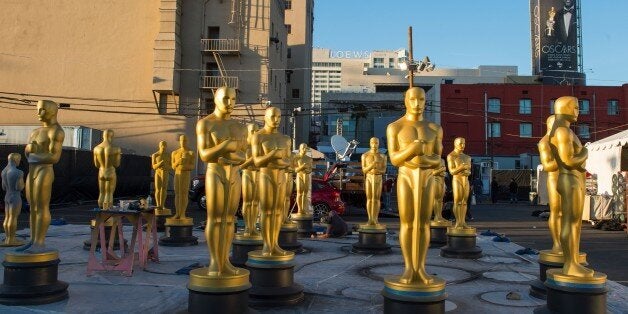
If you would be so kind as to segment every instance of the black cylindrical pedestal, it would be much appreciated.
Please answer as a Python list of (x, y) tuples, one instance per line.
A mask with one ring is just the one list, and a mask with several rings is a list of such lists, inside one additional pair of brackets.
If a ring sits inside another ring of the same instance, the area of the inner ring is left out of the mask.
[(178, 247), (187, 246), (198, 245), (198, 238), (195, 236), (193, 236), (193, 225), (170, 225), (166, 226), (166, 230), (165, 235), (159, 239), (159, 245), (168, 246), (173, 246)]
[[(106, 244), (107, 248), (109, 245), (109, 238), (112, 226), (105, 226)], [(120, 247), (118, 233), (116, 232), (114, 239), (113, 249), (118, 251)], [(84, 241), (83, 249), (89, 251), (91, 248), (91, 236), (90, 238)], [(124, 243), (125, 247), (125, 251), (128, 251), (128, 242), (125, 238)], [(100, 242), (98, 237), (96, 247), (98, 251), (100, 248)], [(89, 229), (93, 231), (93, 226)]]
[(310, 238), (312, 234), (315, 234), (315, 231), (313, 227), (313, 217), (311, 216), (295, 216), (291, 219), (296, 223), (297, 229), (297, 234), (299, 238)]
[(282, 226), (280, 230), (278, 241), (279, 245), (282, 249), (292, 251), (296, 253), (300, 253), (304, 251), (303, 250), (302, 243), (298, 242), (298, 229), (295, 227), (286, 227)]
[(430, 247), (441, 247), (447, 244), (447, 226), (431, 226), (430, 229)]
[(188, 312), (192, 314), (201, 314), (214, 312), (218, 313), (232, 314), (249, 313), (248, 303), (249, 297), (249, 290), (220, 293), (212, 292), (201, 292), (189, 289), (188, 308)]
[(445, 283), (442, 279), (434, 278), (439, 281), (438, 286), (431, 289), (419, 288), (416, 290), (410, 287), (401, 287), (405, 284), (396, 284), (386, 279), (384, 288), (382, 292), (384, 299), (384, 314), (411, 314), (418, 313), (441, 314), (445, 312), (445, 302), (447, 295), (444, 289)]
[(3, 283), (0, 287), (0, 304), (9, 305), (35, 305), (52, 303), (68, 298), (67, 283), (62, 281), (57, 281), (59, 259), (50, 261), (29, 263), (3, 262), (4, 270), (4, 279)]
[(545, 300), (547, 297), (547, 289), (544, 283), (546, 279), (546, 271), (549, 269), (562, 268), (562, 264), (546, 262), (539, 260), (539, 275), (538, 279), (533, 281), (530, 285), (529, 294), (534, 297)]
[(157, 232), (163, 232), (166, 230), (165, 223), (166, 218), (170, 217), (167, 215), (156, 215), (156, 228)]
[(443, 257), (451, 258), (470, 259), (476, 259), (482, 257), (482, 251), (480, 247), (476, 246), (476, 235), (457, 235), (447, 234), (447, 245), (441, 248), (440, 255)]
[(245, 267), (246, 262), (248, 259), (248, 253), (255, 250), (261, 250), (263, 246), (263, 241), (259, 240), (249, 240), (239, 239), (235, 238), (232, 243), (232, 251), (230, 261), (234, 266), (239, 267)]
[(418, 313), (433, 314), (440, 314), (445, 312), (445, 300), (438, 301), (432, 302), (414, 302), (402, 301), (384, 297), (384, 313), (389, 314), (414, 314)]
[(361, 229), (358, 230), (359, 234), (358, 242), (352, 245), (352, 252), (356, 253), (367, 254), (387, 254), (391, 252), (391, 246), (386, 243), (387, 238), (386, 237), (387, 234), (386, 229), (376, 230), (369, 230)]
[(250, 272), (250, 280), (253, 287), (249, 292), (249, 302), (251, 306), (266, 307), (277, 306), (296, 305), (304, 300), (303, 287), (293, 281), (294, 273), (294, 262), (281, 263), (276, 265), (270, 264), (260, 264), (249, 259), (246, 264)]
[(595, 272), (592, 277), (583, 278), (581, 277), (572, 277), (562, 274), (562, 270), (557, 269), (547, 271), (547, 278), (544, 283), (547, 289), (547, 302), (546, 307), (542, 308), (535, 312), (541, 313), (546, 312), (555, 313), (586, 314), (606, 313), (607, 305), (607, 299), (606, 294), (608, 290), (606, 287), (606, 275), (601, 273)]

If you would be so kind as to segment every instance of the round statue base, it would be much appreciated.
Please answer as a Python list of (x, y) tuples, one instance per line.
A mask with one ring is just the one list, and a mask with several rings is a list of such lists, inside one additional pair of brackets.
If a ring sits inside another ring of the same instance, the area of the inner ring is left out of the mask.
[(461, 228), (457, 228), (449, 227), (447, 230), (447, 245), (441, 248), (440, 255), (447, 258), (470, 259), (476, 259), (482, 257), (482, 249), (476, 245), (476, 235), (475, 233), (476, 229), (471, 227)]
[(386, 243), (387, 237), (386, 238), (387, 232), (385, 227), (382, 224), (383, 228), (373, 229), (361, 228), (357, 231), (359, 232), (358, 242), (352, 245), (352, 252), (356, 253), (365, 254), (386, 254), (391, 253), (391, 246)]
[(545, 282), (547, 290), (547, 302), (546, 306), (535, 311), (535, 313), (572, 313), (576, 314), (601, 313), (606, 313), (607, 305), (607, 299), (606, 294), (608, 290), (606, 287), (606, 274), (595, 272), (592, 277), (583, 278), (563, 275), (561, 269), (551, 269), (547, 271), (547, 278)]
[(159, 238), (159, 245), (176, 247), (180, 247), (198, 245), (198, 238), (195, 236), (193, 236), (193, 224), (187, 225), (169, 225), (167, 221), (166, 224), (165, 236)]
[(47, 304), (63, 300), (68, 298), (68, 283), (58, 280), (58, 266), (60, 262), (58, 255), (58, 250), (41, 253), (16, 253), (10, 252), (6, 254), (3, 262), (4, 270), (4, 276), (3, 283), (0, 287), (0, 304), (9, 305), (34, 305)]
[(296, 225), (292, 224), (287, 225), (283, 224), (280, 230), (278, 241), (279, 246), (283, 249), (291, 251), (296, 253), (300, 253), (304, 251), (302, 243), (298, 242), (298, 229)]
[(439, 221), (434, 221), (434, 220), (430, 222), (430, 247), (441, 247), (447, 244), (447, 228), (451, 226), (451, 222), (447, 220)]
[(252, 287), (249, 293), (249, 304), (255, 307), (269, 307), (278, 306), (295, 305), (303, 301), (304, 297), (302, 286), (294, 282), (294, 253), (289, 254), (282, 256), (263, 256), (261, 250), (257, 250), (249, 253), (249, 257), (246, 266), (250, 270), (251, 274), (250, 278)]
[(385, 279), (385, 286), (382, 292), (384, 299), (384, 313), (396, 314), (399, 313), (418, 313), (441, 314), (445, 312), (445, 300), (447, 297), (445, 290), (445, 281), (434, 276), (434, 282), (429, 285), (403, 284), (399, 282), (399, 276), (394, 276)]
[[(109, 237), (111, 233), (111, 230), (112, 226), (110, 225), (105, 225), (105, 233), (106, 237), (105, 240), (105, 244), (108, 248), (109, 244)], [(120, 248), (119, 237), (117, 232), (114, 237), (113, 249), (115, 250), (119, 250)], [(87, 251), (91, 250), (91, 236), (90, 238), (84, 241), (83, 244), (83, 249)], [(125, 238), (124, 241), (124, 245), (125, 251), (128, 251), (128, 242)], [(99, 239), (97, 239), (96, 249), (100, 251), (100, 243)], [(92, 225), (89, 229), (93, 231), (94, 226)]]
[(166, 208), (161, 208), (163, 209), (156, 208), (155, 210), (156, 228), (158, 232), (164, 232), (166, 228), (165, 227), (166, 218), (170, 217), (172, 214), (171, 210)]
[(261, 236), (250, 236), (248, 237), (241, 234), (236, 234), (234, 239), (232, 243), (232, 250), (231, 254), (230, 261), (234, 266), (241, 267), (245, 267), (246, 262), (248, 259), (248, 253), (255, 250), (261, 250), (263, 246), (263, 241)]
[[(539, 274), (538, 279), (534, 280), (530, 285), (529, 294), (533, 297), (540, 299), (546, 300), (547, 295), (547, 291), (546, 287), (544, 283), (546, 280), (546, 274), (547, 270), (552, 269), (562, 269), (564, 261), (563, 255), (555, 253), (550, 250), (544, 250), (540, 251), (538, 263), (539, 263)], [(587, 266), (586, 257), (586, 253), (580, 252), (579, 261), (583, 266)]]
[(313, 215), (304, 215), (296, 214), (291, 217), (292, 221), (296, 223), (297, 229), (297, 234), (299, 238), (310, 238), (312, 234), (315, 234), (315, 231), (313, 227)]
[(194, 314), (199, 313), (207, 313), (212, 309), (216, 309), (221, 313), (237, 314), (240, 313), (249, 313), (248, 303), (249, 297), (249, 290), (251, 286), (249, 282), (249, 271), (245, 269), (238, 269), (238, 275), (217, 277), (207, 275), (208, 268), (200, 268), (190, 271), (190, 281), (188, 285), (189, 294), (188, 301), (188, 312)]

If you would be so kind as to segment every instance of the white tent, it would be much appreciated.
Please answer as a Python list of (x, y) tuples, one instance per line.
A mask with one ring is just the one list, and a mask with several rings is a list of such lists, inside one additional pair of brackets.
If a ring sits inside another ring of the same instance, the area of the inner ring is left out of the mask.
[(588, 150), (588, 159), (586, 163), (586, 170), (590, 173), (597, 175), (598, 190), (598, 194), (604, 194), (605, 192), (612, 195), (612, 175), (621, 171), (622, 159), (622, 150), (624, 161), (628, 156), (628, 129), (592, 143), (587, 143), (586, 146)]

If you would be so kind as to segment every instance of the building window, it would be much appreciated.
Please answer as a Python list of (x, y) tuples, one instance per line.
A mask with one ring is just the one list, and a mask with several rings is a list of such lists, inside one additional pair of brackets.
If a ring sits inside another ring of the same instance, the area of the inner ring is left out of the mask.
[(532, 103), (531, 99), (520, 99), (519, 104), (519, 114), (531, 114), (532, 108)]
[(290, 0), (284, 0), (285, 5), (285, 9), (290, 10), (292, 9), (292, 1)]
[(488, 101), (488, 112), (493, 113), (500, 113), (500, 106), (501, 106), (499, 98), (489, 98)]
[(619, 115), (619, 104), (618, 100), (608, 100), (607, 105), (608, 105), (607, 110), (608, 115)]
[(287, 34), (291, 34), (291, 24), (287, 24), (285, 25), (286, 27)]
[(287, 48), (287, 58), (291, 58), (291, 48)]
[(520, 137), (532, 137), (532, 123), (520, 123)]
[(586, 139), (590, 138), (590, 130), (589, 125), (585, 124), (578, 124), (577, 127), (578, 136), (581, 138), (585, 138)]
[(497, 137), (501, 137), (501, 126), (500, 122), (491, 122), (493, 123), (488, 123), (488, 137), (492, 137), (493, 138)]
[(292, 89), (292, 97), (293, 99), (297, 99), (300, 98), (300, 90), (298, 89)]
[(550, 114), (554, 114), (554, 106), (556, 99), (551, 99), (550, 102)]
[(583, 99), (579, 100), (579, 114), (584, 115), (588, 115), (590, 112), (590, 103), (588, 99)]

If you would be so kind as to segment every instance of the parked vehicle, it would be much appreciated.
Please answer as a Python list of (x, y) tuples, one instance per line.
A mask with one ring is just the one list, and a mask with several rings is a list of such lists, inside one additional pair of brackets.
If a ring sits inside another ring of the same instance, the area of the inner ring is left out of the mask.
[[(340, 191), (321, 179), (312, 178), (312, 187), (311, 200), (313, 211), (314, 220), (319, 220), (321, 216), (327, 215), (330, 210), (334, 210), (341, 215), (345, 212), (345, 205), (340, 196)], [(204, 175), (200, 175), (194, 178), (193, 178), (189, 192), (189, 199), (198, 204), (199, 209), (206, 210), (205, 181)], [(296, 196), (296, 189), (295, 187), (292, 197), (292, 205), (293, 207)], [(238, 211), (238, 216), (241, 216), (239, 209)]]

